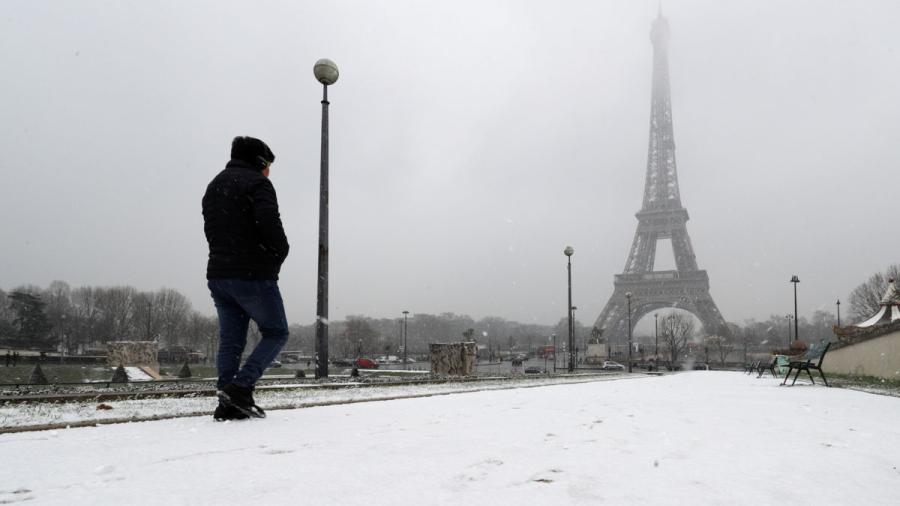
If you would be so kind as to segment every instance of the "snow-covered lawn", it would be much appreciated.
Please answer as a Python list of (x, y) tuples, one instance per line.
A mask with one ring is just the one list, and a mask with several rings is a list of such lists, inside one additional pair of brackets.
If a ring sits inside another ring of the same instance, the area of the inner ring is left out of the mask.
[(64, 430), (0, 435), (0, 503), (27, 500), (27, 504), (106, 505), (137, 504), (314, 504), (318, 505), (491, 504), (651, 504), (735, 504), (896, 505), (900, 498), (900, 399), (806, 384), (781, 388), (773, 378), (760, 379), (735, 372), (695, 372), (669, 376), (466, 393), (435, 397), (275, 411), (265, 420), (219, 423), (203, 417)]

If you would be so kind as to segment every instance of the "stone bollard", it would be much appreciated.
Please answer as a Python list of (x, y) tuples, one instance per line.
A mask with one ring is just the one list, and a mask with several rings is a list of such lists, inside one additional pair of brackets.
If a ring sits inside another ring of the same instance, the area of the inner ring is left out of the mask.
[(29, 383), (35, 385), (45, 385), (49, 383), (39, 363), (37, 363), (32, 371), (30, 376)]
[(178, 378), (186, 379), (187, 378), (191, 378), (192, 376), (192, 372), (187, 361), (186, 361), (180, 370), (177, 375)]
[(111, 383), (126, 383), (129, 381), (128, 376), (123, 366), (121, 364), (115, 371), (111, 380)]

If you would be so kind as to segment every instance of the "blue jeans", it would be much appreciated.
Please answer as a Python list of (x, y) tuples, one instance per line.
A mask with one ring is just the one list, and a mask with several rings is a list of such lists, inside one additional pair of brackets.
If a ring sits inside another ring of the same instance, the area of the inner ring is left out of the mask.
[[(289, 332), (282, 298), (276, 280), (210, 279), (208, 285), (217, 310), (219, 322), (219, 348), (217, 358), (218, 379), (217, 388), (221, 389), (231, 382), (244, 387), (252, 387), (275, 358), (287, 341)], [(250, 318), (256, 322), (262, 338), (241, 368), (240, 363), (246, 344)]]

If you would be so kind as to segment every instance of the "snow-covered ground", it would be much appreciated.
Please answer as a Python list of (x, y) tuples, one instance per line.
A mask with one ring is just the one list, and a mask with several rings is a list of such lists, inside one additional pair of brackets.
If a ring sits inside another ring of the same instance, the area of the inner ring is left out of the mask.
[(897, 505), (900, 492), (900, 399), (815, 385), (779, 386), (776, 379), (760, 379), (735, 372), (696, 372), (658, 377), (476, 392), (423, 398), (274, 411), (264, 420), (219, 423), (200, 417), (62, 430), (0, 435), (0, 503), (26, 501), (30, 504), (103, 505), (138, 504), (315, 504), (319, 505), (488, 504), (724, 504)]
[[(296, 384), (286, 383), (264, 386), (257, 389), (254, 396), (258, 404), (268, 410), (301, 408), (332, 403), (343, 403), (393, 399), (399, 397), (428, 396), (496, 389), (521, 388), (546, 385), (617, 379), (623, 375), (607, 374), (593, 377), (579, 375), (546, 377), (542, 376), (522, 377), (515, 379), (498, 378), (490, 381), (397, 385), (390, 386), (349, 382), (339, 383), (341, 388), (331, 389), (315, 383)], [(53, 403), (3, 404), (0, 397), (0, 430), (15, 428), (33, 428), (37, 426), (57, 426), (61, 428), (76, 424), (88, 425), (98, 422), (122, 420), (145, 420), (161, 417), (211, 415), (218, 401), (212, 396), (188, 398), (169, 398), (104, 401), (100, 410), (96, 401)]]

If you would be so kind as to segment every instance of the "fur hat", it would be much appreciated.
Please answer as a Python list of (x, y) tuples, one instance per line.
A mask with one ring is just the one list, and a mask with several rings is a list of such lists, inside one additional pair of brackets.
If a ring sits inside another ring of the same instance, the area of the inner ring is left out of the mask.
[(253, 137), (243, 136), (233, 138), (231, 150), (231, 158), (234, 159), (244, 161), (261, 170), (275, 161), (275, 156), (268, 146), (262, 141)]

